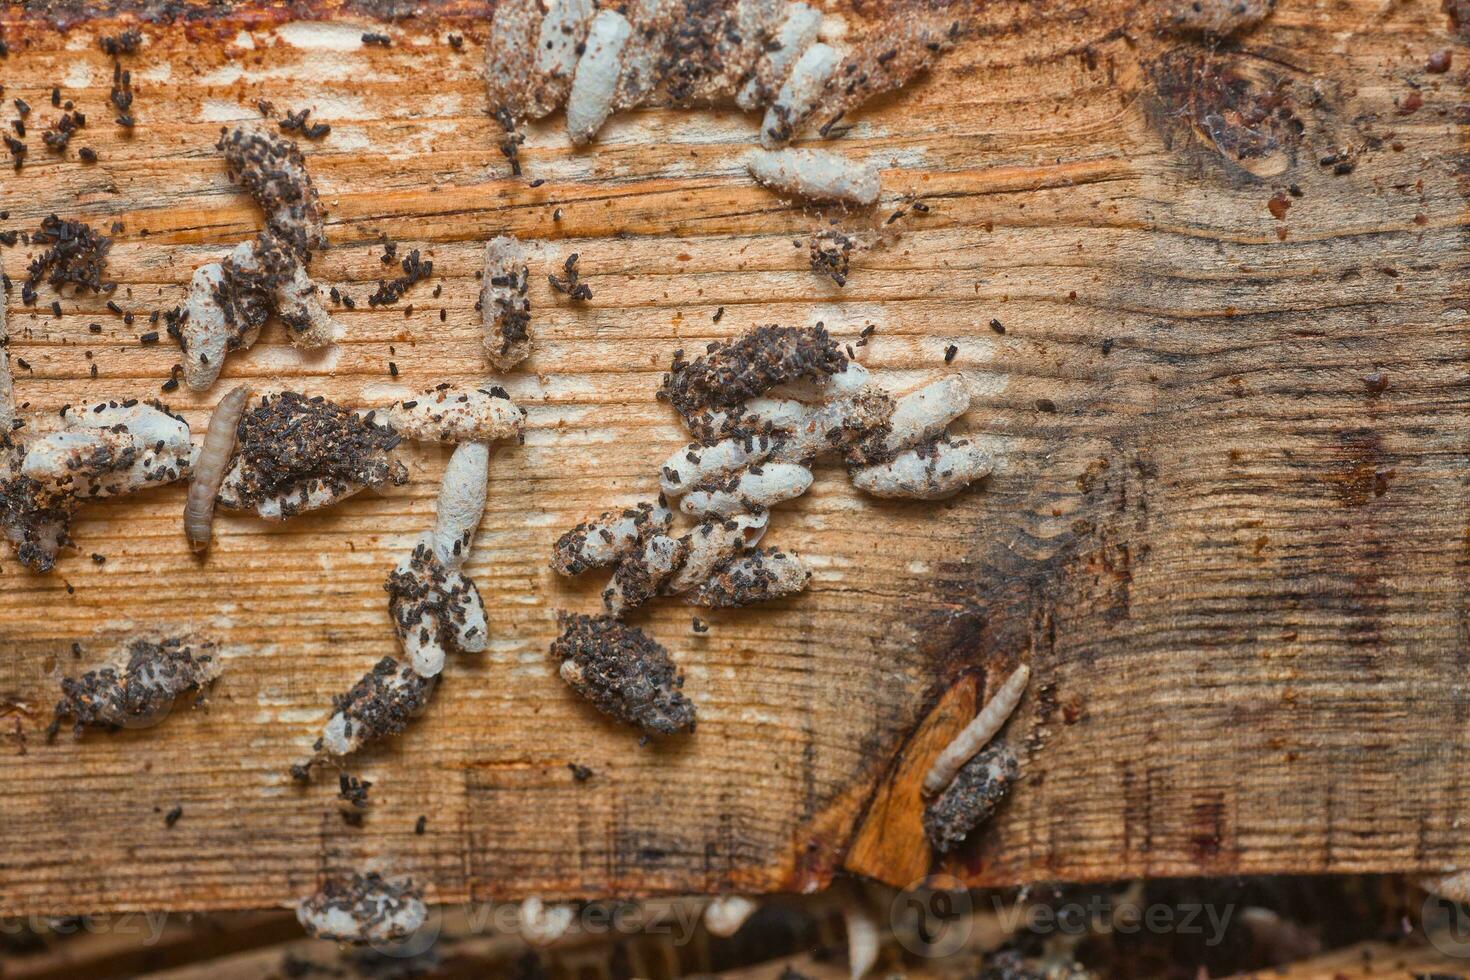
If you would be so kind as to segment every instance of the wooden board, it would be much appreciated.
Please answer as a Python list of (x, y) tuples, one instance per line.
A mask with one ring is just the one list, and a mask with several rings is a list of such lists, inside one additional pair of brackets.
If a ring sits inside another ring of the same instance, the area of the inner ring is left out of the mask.
[[(595, 299), (569, 307), (533, 275), (540, 348), (526, 369), (502, 380), (531, 413), (527, 444), (495, 453), (490, 504), (470, 570), (492, 607), (488, 653), (452, 661), (428, 716), (357, 766), (376, 785), (364, 827), (344, 826), (326, 784), (302, 790), (288, 780), (340, 692), (393, 647), (380, 582), (430, 516), (443, 453), (416, 456), (411, 484), (279, 527), (231, 517), (202, 565), (180, 536), (181, 490), (89, 506), (74, 530), (83, 550), (40, 578), (0, 558), (0, 693), (20, 734), (0, 751), (0, 910), (35, 912), (248, 907), (293, 902), (326, 872), (375, 866), (424, 881), (433, 900), (819, 888), (844, 866), (903, 885), (929, 862), (908, 807), (946, 717), (910, 741), (941, 693), (968, 675), (984, 690), (1022, 659), (1035, 680), (1011, 730), (1026, 777), (998, 819), (946, 869), (978, 884), (1176, 874), (1439, 869), (1470, 864), (1466, 833), (1470, 541), (1463, 75), (1470, 58), (1436, 3), (1285, 0), (1261, 29), (1216, 51), (1154, 30), (1155, 8), (1135, 3), (995, 0), (981, 34), (923, 82), (862, 112), (841, 149), (886, 160), (885, 193), (922, 193), (932, 212), (895, 223), (841, 290), (807, 271), (803, 242), (823, 221), (752, 186), (737, 165), (757, 122), (731, 112), (639, 112), (616, 117), (592, 150), (571, 151), (555, 119), (533, 129), (523, 155), (540, 188), (509, 178), (480, 86), (485, 9), (385, 25), (333, 7), (325, 26), (301, 27), (279, 6), (154, 22), (132, 66), (140, 124), (129, 140), (107, 121), (110, 65), (94, 38), (121, 25), (57, 5), (6, 8), (5, 98), (26, 98), (39, 132), (53, 84), (88, 113), (97, 166), (52, 158), (33, 135), (30, 164), (0, 177), (1, 227), (31, 229), (49, 212), (124, 225), (110, 258), (122, 305), (144, 313), (176, 304), (193, 268), (255, 232), (261, 219), (210, 149), (222, 124), (254, 116), (256, 99), (314, 111), (334, 132), (305, 151), (332, 218), (317, 276), (358, 298), (346, 341), (321, 357), (296, 355), (276, 326), (224, 374), (358, 402), (482, 375), (474, 309), (479, 243), (502, 231), (538, 240), (546, 264), (578, 251)], [(684, 666), (701, 721), (694, 738), (644, 748), (565, 689), (546, 656), (556, 608), (593, 609), (602, 579), (567, 584), (545, 566), (555, 536), (590, 511), (652, 494), (658, 462), (685, 438), (654, 392), (672, 353), (761, 324), (822, 321), (848, 334), (875, 325), (864, 360), (894, 389), (934, 376), (950, 343), (978, 401), (962, 424), (1006, 453), (987, 487), (936, 507), (863, 500), (835, 468), (777, 516), (768, 541), (803, 552), (818, 570), (810, 593), (770, 608), (710, 616), (710, 634), (692, 635), (689, 608), (663, 602), (642, 621)], [(41, 744), (59, 674), (92, 666), (115, 634), (156, 623), (194, 623), (237, 645), (207, 712), (182, 709), (155, 729)], [(21, 398), (43, 413), (90, 397), (153, 395), (177, 356), (86, 297), (28, 310), (8, 296)], [(385, 235), (434, 259), (436, 274), (393, 309), (367, 310)], [(1272, 152), (1238, 160), (1250, 124), (1279, 136)], [(198, 426), (225, 383), (207, 396), (168, 399)], [(392, 49), (360, 48), (362, 29), (391, 32)], [(1452, 72), (1427, 74), (1427, 57), (1453, 48)], [(1351, 173), (1318, 161), (1351, 146)], [(12, 278), (28, 259), (20, 246), (2, 252)], [(584, 786), (569, 777), (572, 761), (597, 771)], [(878, 225), (888, 206), (843, 228)], [(47, 14), (80, 23), (57, 34)]]

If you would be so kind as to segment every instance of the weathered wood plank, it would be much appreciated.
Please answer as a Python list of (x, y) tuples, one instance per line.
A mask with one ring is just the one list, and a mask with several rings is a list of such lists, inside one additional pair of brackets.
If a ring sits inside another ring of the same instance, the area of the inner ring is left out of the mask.
[[(887, 190), (922, 192), (934, 210), (896, 224), (841, 291), (806, 272), (802, 240), (820, 221), (751, 186), (737, 163), (757, 123), (729, 112), (626, 114), (588, 152), (573, 151), (553, 121), (533, 128), (523, 158), (539, 189), (508, 178), (479, 85), (482, 21), (400, 22), (394, 48), (335, 50), (368, 20), (312, 40), (270, 8), (240, 47), (241, 20), (153, 26), (134, 66), (139, 128), (124, 140), (103, 111), (111, 67), (93, 43), (105, 21), (56, 34), (9, 7), (0, 81), (45, 120), (53, 84), (94, 118), (82, 137), (103, 159), (90, 169), (34, 147), (27, 167), (0, 179), (1, 227), (27, 229), (51, 212), (125, 225), (111, 258), (124, 307), (144, 312), (175, 304), (193, 268), (257, 229), (260, 219), (210, 149), (218, 128), (266, 98), (333, 123), (333, 136), (306, 151), (332, 218), (317, 274), (360, 299), (345, 342), (323, 356), (299, 356), (276, 328), (223, 374), (357, 402), (481, 375), (474, 307), (479, 243), (502, 230), (543, 240), (548, 262), (577, 250), (596, 299), (570, 308), (533, 277), (541, 347), (505, 384), (531, 411), (527, 445), (496, 452), (489, 510), (470, 571), (491, 602), (492, 649), (452, 664), (428, 716), (360, 763), (376, 801), (361, 830), (343, 825), (324, 785), (301, 791), (286, 776), (327, 715), (329, 700), (393, 647), (380, 580), (430, 515), (443, 454), (421, 453), (409, 485), (277, 528), (226, 516), (208, 563), (191, 559), (178, 528), (183, 493), (171, 489), (87, 508), (75, 531), (84, 551), (41, 579), (0, 558), (0, 691), (29, 742), (0, 756), (0, 907), (22, 911), (246, 907), (287, 902), (311, 890), (319, 873), (374, 864), (424, 880), (435, 899), (811, 888), (830, 879), (870, 820), (929, 706), (962, 675), (1031, 663), (1034, 685), (1011, 727), (1025, 779), (996, 822), (946, 869), (976, 883), (1167, 874), (1435, 869), (1470, 864), (1470, 844), (1454, 821), (1470, 797), (1457, 760), (1466, 758), (1467, 407), (1462, 75), (1425, 73), (1429, 53), (1456, 45), (1437, 5), (1286, 0), (1259, 30), (1215, 49), (1156, 33), (1148, 5), (1001, 2), (986, 8), (984, 34), (921, 83), (862, 112), (843, 149), (885, 157)], [(950, 342), (979, 397), (964, 426), (1007, 452), (987, 487), (935, 508), (860, 500), (836, 469), (776, 517), (771, 541), (804, 553), (818, 569), (811, 593), (766, 609), (710, 616), (712, 632), (693, 636), (686, 607), (660, 604), (645, 622), (685, 667), (702, 722), (689, 742), (641, 748), (570, 695), (545, 657), (557, 607), (592, 608), (601, 581), (566, 584), (545, 568), (549, 543), (586, 512), (651, 494), (657, 464), (684, 436), (652, 394), (671, 353), (762, 323), (822, 321), (848, 332), (878, 327), (864, 360), (895, 388), (932, 376)], [(211, 707), (142, 732), (39, 744), (60, 673), (90, 666), (110, 635), (153, 622), (198, 623), (238, 646)], [(21, 398), (42, 413), (94, 396), (153, 394), (175, 358), (84, 296), (51, 318), (47, 293), (35, 311), (8, 297)], [(366, 310), (384, 234), (433, 257), (440, 299), (423, 283), (397, 309)], [(1221, 151), (1267, 91), (1282, 91), (1276, 152), (1241, 162)], [(854, 851), (853, 867), (903, 885), (914, 869), (911, 814), (907, 841)], [(198, 426), (224, 383), (208, 396), (168, 399)], [(1356, 168), (1339, 176), (1317, 159), (1350, 145)], [(0, 255), (13, 277), (27, 261), (21, 246)], [(574, 760), (598, 772), (583, 786), (566, 773)], [(1266, 204), (1296, 185), (1283, 221)], [(463, 54), (441, 43), (448, 28), (467, 33)], [(179, 804), (185, 816), (169, 830), (158, 812)], [(876, 228), (886, 208), (843, 225)]]

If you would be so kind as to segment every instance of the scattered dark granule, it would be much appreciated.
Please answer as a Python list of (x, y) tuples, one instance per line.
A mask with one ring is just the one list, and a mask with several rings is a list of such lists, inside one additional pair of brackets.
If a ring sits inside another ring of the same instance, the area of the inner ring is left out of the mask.
[(569, 762), (567, 766), (576, 782), (582, 783), (587, 781), (595, 774), (591, 768), (584, 765)]
[(110, 238), (100, 235), (89, 226), (79, 221), (63, 220), (53, 214), (43, 220), (39, 229), (30, 235), (31, 243), (50, 246), (29, 264), (27, 278), (22, 288), (22, 301), (31, 306), (35, 301), (35, 288), (43, 279), (57, 290), (67, 283), (75, 285), (79, 291), (90, 290), (99, 294), (115, 288), (115, 284), (103, 279), (107, 255), (113, 243)]
[(9, 247), (14, 247), (17, 243), (19, 239), (19, 233), (13, 230), (0, 232), (0, 244)]
[(165, 826), (171, 829), (178, 821), (182, 816), (184, 811), (182, 805), (176, 805), (165, 815), (164, 820)]
[(543, 178), (537, 178), (528, 183), (528, 187), (534, 189), (543, 186), (547, 181)]
[(590, 286), (580, 281), (580, 273), (578, 267), (579, 253), (572, 253), (565, 261), (563, 267), (565, 274), (565, 279), (552, 274), (548, 274), (548, 281), (554, 290), (567, 296), (574, 301), (586, 301), (591, 299), (593, 295)]
[(167, 713), (177, 695), (192, 688), (201, 688), (217, 675), (216, 644), (175, 637), (158, 640), (135, 638), (121, 646), (114, 662), (76, 678), (63, 678), (62, 696), (55, 707), (54, 729), (62, 718), (72, 718), (75, 735), (88, 725), (113, 728), (146, 726), (158, 722)]
[(289, 768), (288, 771), (292, 779), (297, 782), (302, 783), (310, 782), (310, 763), (292, 763)]
[(269, 118), (274, 115), (274, 103), (265, 99), (257, 99), (256, 104), (257, 109), (262, 117)]
[(354, 485), (376, 485), (391, 480), (400, 486), (408, 477), (402, 465), (388, 457), (401, 438), (390, 426), (376, 423), (321, 397), (309, 398), (297, 392), (284, 391), (274, 396), (263, 396), (259, 405), (242, 416), (237, 435), (238, 454), (242, 472), (237, 495), (245, 508), (289, 492), (309, 482), (339, 491)]
[(99, 158), (95, 150), (89, 147), (81, 147), (78, 152), (79, 157), (82, 162), (88, 164), (94, 164), (98, 162)]
[(363, 825), (363, 815), (360, 811), (348, 809), (339, 813), (344, 824), (356, 828), (361, 828)]
[(383, 245), (383, 254), (380, 258), (382, 265), (391, 265), (396, 259), (397, 247), (397, 243), (392, 241), (386, 241)]
[(180, 383), (178, 377), (172, 377), (161, 384), (161, 391), (168, 393), (172, 393), (178, 389)]
[(976, 827), (991, 817), (1019, 775), (1019, 767), (1015, 756), (1004, 743), (994, 743), (980, 752), (961, 769), (952, 782), (925, 810), (923, 821), (926, 836), (937, 852), (947, 853), (959, 846)]
[(60, 116), (54, 125), (43, 132), (42, 137), (44, 143), (52, 152), (59, 153), (64, 152), (74, 133), (85, 126), (85, 117), (82, 113), (66, 112)]
[(390, 36), (380, 33), (366, 32), (361, 35), (361, 42), (365, 45), (385, 47), (389, 47), (393, 44)]
[(338, 797), (358, 809), (365, 809), (368, 805), (369, 792), (372, 782), (344, 772), (339, 774), (339, 788)]
[(31, 108), (29, 104), (24, 99), (16, 98), (14, 104), (19, 115), (23, 118), (29, 115)]
[(856, 243), (848, 236), (836, 230), (827, 230), (812, 236), (809, 241), (809, 263), (813, 272), (831, 279), (839, 287), (845, 286), (850, 273), (851, 254)]
[(683, 417), (689, 418), (706, 406), (718, 408), (737, 405), (782, 383), (804, 377), (816, 379), (843, 371), (848, 367), (848, 359), (821, 323), (811, 327), (785, 327), (770, 325), (754, 329), (729, 342), (709, 345), (706, 354), (685, 362), (682, 351), (677, 351), (660, 390), (660, 397), (666, 398)]
[(99, 38), (99, 46), (104, 53), (113, 57), (125, 54), (131, 54), (137, 51), (143, 39), (141, 32), (135, 28), (131, 28), (116, 35), (103, 36)]
[(693, 632), (699, 634), (704, 634), (709, 632), (709, 625), (698, 616), (693, 616), (691, 627)]
[(2, 38), (0, 38), (0, 58), (8, 57), (10, 51), (8, 43)]
[(60, 107), (61, 101), (60, 91), (59, 87), (53, 87), (50, 96), (51, 104), (55, 107)]
[(88, 325), (89, 332), (96, 334), (102, 333), (102, 324), (94, 322)]
[(24, 138), (27, 134), (27, 128), (23, 120), (20, 119), (12, 120), (12, 126), (17, 136)]
[(725, 312), (725, 306), (720, 306), (714, 313), (712, 317), (712, 322), (719, 323)]
[(952, 363), (957, 355), (958, 351), (957, 345), (951, 344), (946, 347), (944, 355), (944, 363), (948, 364)]
[(522, 176), (522, 170), (519, 158), (519, 149), (525, 140), (525, 135), (517, 129), (514, 118), (508, 108), (502, 107), (495, 111), (495, 117), (501, 126), (504, 136), (499, 146), (500, 151), (506, 158), (511, 166), (513, 176)]
[(318, 140), (330, 134), (331, 125), (323, 123), (309, 124), (307, 120), (312, 110), (307, 108), (295, 113), (288, 110), (284, 118), (278, 122), (279, 128), (284, 132), (295, 132), (309, 140)]
[(150, 331), (141, 335), (139, 339), (141, 344), (146, 345), (156, 344), (159, 340), (160, 336), (158, 332), (154, 331)]
[(1053, 400), (1045, 398), (1039, 398), (1035, 400), (1035, 406), (1036, 410), (1044, 413), (1056, 413), (1057, 407)]
[(385, 656), (348, 693), (333, 697), (334, 711), (342, 713), (347, 722), (346, 736), (364, 743), (402, 732), (413, 718), (421, 712), (433, 691), (434, 680), (423, 678), (390, 656)]
[(0, 134), (0, 139), (2, 139), (13, 160), (15, 170), (19, 171), (22, 167), (28, 150), (26, 144), (8, 134)]
[(97, 553), (92, 553), (90, 557), (94, 564), (99, 565), (104, 565), (107, 559), (104, 555)]
[(695, 706), (680, 692), (684, 681), (665, 649), (638, 629), (606, 616), (562, 614), (560, 620), (563, 632), (551, 645), (551, 654), (561, 661), (560, 674), (565, 682), (604, 713), (650, 733), (669, 734), (694, 730), (696, 718)]
[(463, 37), (458, 34), (449, 34), (447, 37), (448, 44), (455, 50), (461, 50), (463, 43)]
[(420, 815), (417, 819), (414, 826), (414, 833), (419, 836), (423, 836), (426, 831), (427, 819), (426, 815)]
[(131, 113), (134, 96), (131, 86), (131, 71), (122, 69), (120, 63), (115, 61), (110, 101), (117, 111), (116, 123), (126, 129), (135, 126), (135, 119)]
[(410, 287), (432, 275), (433, 261), (421, 261), (419, 251), (415, 248), (400, 264), (403, 271), (402, 275), (389, 282), (379, 281), (378, 289), (370, 296), (368, 301), (370, 306), (392, 305), (397, 302)]
[(1387, 390), (1389, 383), (1389, 377), (1385, 371), (1378, 369), (1362, 377), (1362, 381), (1369, 393), (1377, 395)]
[(1446, 49), (1442, 49), (1431, 54), (1426, 62), (1425, 68), (1427, 72), (1434, 74), (1442, 74), (1448, 72), (1452, 64), (1452, 53)]
[(992, 331), (1000, 335), (1004, 335), (1006, 333), (1006, 329), (1002, 323), (997, 319), (992, 318), (989, 322), (989, 325)]
[(398, 377), (399, 371), (398, 367), (395, 362), (389, 360), (388, 365), (390, 376), (395, 378)]
[(552, 217), (554, 222), (560, 222), (563, 217), (563, 210), (559, 207), (554, 209)]

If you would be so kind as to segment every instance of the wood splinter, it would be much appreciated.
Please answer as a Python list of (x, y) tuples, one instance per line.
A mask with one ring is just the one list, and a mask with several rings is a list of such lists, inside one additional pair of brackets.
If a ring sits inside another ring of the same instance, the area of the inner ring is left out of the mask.
[(1004, 725), (1018, 704), (1028, 684), (1030, 675), (1029, 667), (1022, 663), (1008, 678), (961, 733), (943, 750), (926, 775), (923, 784), (924, 794), (932, 797), (946, 788), (965, 764), (991, 741)]

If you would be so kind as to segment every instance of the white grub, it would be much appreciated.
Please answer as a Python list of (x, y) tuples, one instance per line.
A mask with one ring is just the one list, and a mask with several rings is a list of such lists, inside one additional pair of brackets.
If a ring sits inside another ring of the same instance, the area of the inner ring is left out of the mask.
[(1019, 703), (1029, 682), (1030, 668), (1022, 663), (1006, 680), (972, 721), (951, 742), (939, 755), (924, 778), (923, 790), (926, 795), (933, 796), (944, 790), (967, 762), (985, 747), (1004, 725)]
[(721, 566), (701, 584), (686, 594), (686, 600), (692, 605), (713, 608), (736, 608), (785, 597), (804, 591), (811, 578), (811, 571), (798, 556), (772, 548), (749, 551), (733, 558)]
[(775, 101), (768, 109), (763, 120), (760, 138), (762, 146), (773, 149), (789, 141), (798, 126), (810, 116), (823, 89), (841, 61), (841, 56), (836, 49), (822, 42), (817, 42), (806, 49), (794, 65), (782, 85)]
[(404, 437), (417, 440), (446, 443), (491, 442), (521, 435), (526, 414), (499, 386), (460, 388), (445, 385), (410, 399), (368, 412), (368, 417), (390, 426)]
[(338, 757), (351, 754), (369, 742), (402, 732), (409, 722), (423, 713), (437, 683), (437, 677), (424, 677), (414, 671), (412, 667), (391, 657), (384, 657), (346, 694), (334, 698), (335, 710), (314, 747), (319, 752)]
[(104, 402), (78, 409), (66, 408), (61, 415), (63, 429), (36, 439), (27, 446), (20, 473), (40, 484), (47, 493), (81, 499), (121, 495), (176, 481), (188, 473), (192, 456), (188, 424), (159, 404), (128, 400)]
[(889, 462), (855, 469), (851, 473), (853, 485), (861, 491), (880, 498), (903, 498), (921, 500), (936, 500), (949, 497), (992, 472), (994, 464), (990, 456), (969, 440), (952, 441), (944, 436), (931, 443), (903, 452)]
[(409, 881), (391, 881), (374, 872), (338, 879), (328, 879), (319, 891), (302, 901), (297, 908), (298, 921), (308, 934), (319, 939), (357, 944), (390, 942), (406, 938), (422, 927), (427, 918), (427, 909), (420, 891)]
[(64, 718), (71, 718), (75, 735), (86, 726), (140, 728), (155, 725), (169, 713), (177, 696), (191, 689), (203, 689), (220, 674), (219, 645), (213, 640), (191, 635), (175, 636), (147, 634), (128, 638), (111, 651), (104, 665), (77, 678), (64, 678), (61, 684), (62, 696), (55, 707), (55, 727)]
[[(770, 390), (772, 395), (812, 402), (819, 402), (856, 395), (871, 382), (871, 377), (866, 368), (858, 362), (849, 360), (846, 368), (829, 376), (818, 378), (801, 378), (786, 382)], [(747, 406), (747, 412), (761, 418), (763, 413), (752, 400)], [(770, 419), (777, 428), (791, 428), (794, 426), (778, 424), (776, 419)]]
[(757, 181), (783, 194), (815, 201), (839, 201), (868, 206), (875, 204), (879, 198), (881, 187), (878, 168), (871, 162), (860, 164), (832, 151), (803, 149), (754, 151), (747, 159), (747, 168)]
[(810, 470), (801, 465), (785, 463), (767, 463), (754, 465), (729, 477), (716, 477), (694, 486), (681, 500), (680, 507), (684, 513), (694, 516), (728, 516), (765, 509), (800, 496), (810, 487), (813, 477)]
[(817, 39), (822, 21), (821, 12), (804, 3), (787, 4), (785, 17), (771, 43), (757, 63), (753, 72), (736, 97), (736, 103), (743, 110), (750, 111), (768, 103), (774, 98), (792, 66)]
[(672, 525), (673, 514), (661, 497), (656, 503), (645, 503), (620, 511), (608, 511), (588, 521), (583, 522), (561, 536), (554, 548), (551, 566), (557, 573), (566, 576), (575, 576), (587, 570), (612, 565), (633, 551), (645, 537), (667, 532)]
[(482, 600), (474, 583), (462, 574), (458, 566), (448, 566), (437, 557), (435, 531), (425, 531), (411, 551), (388, 577), (385, 588), (389, 595), (389, 610), (399, 641), (414, 670), (423, 677), (435, 677), (442, 671), (448, 650), (455, 649), (466, 652), (481, 652), (486, 648), (488, 637), (487, 619)]
[(537, 93), (527, 114), (529, 118), (541, 118), (562, 105), (569, 93), (579, 54), (595, 12), (593, 0), (547, 0), (547, 10), (539, 26), (536, 50), (535, 80)]
[(768, 524), (768, 513), (740, 515), (726, 520), (706, 520), (679, 539), (685, 547), (685, 557), (682, 564), (665, 585), (664, 591), (669, 594), (681, 594), (696, 588), (711, 576), (714, 571), (728, 560), (746, 549), (755, 547), (764, 535)]
[(726, 938), (733, 937), (759, 907), (756, 902), (743, 896), (718, 896), (706, 906), (703, 916), (704, 924), (709, 933), (717, 937)]
[(250, 388), (242, 384), (219, 401), (212, 414), (200, 454), (195, 462), (184, 514), (184, 530), (191, 547), (196, 554), (206, 552), (210, 547), (212, 535), (212, 520), (217, 496), (235, 446), (238, 424), (249, 400)]
[(890, 456), (928, 441), (940, 433), (954, 420), (966, 412), (971, 404), (971, 391), (962, 376), (950, 375), (929, 383), (895, 400), (888, 430), (869, 451), (870, 455)]
[(865, 904), (861, 901), (851, 900), (843, 903), (843, 915), (848, 949), (849, 973), (851, 980), (858, 980), (870, 972), (877, 962), (880, 950), (880, 936), (879, 925)]
[(486, 53), (485, 75), (491, 113), (502, 112), (507, 122), (532, 116), (536, 109), (532, 80), (537, 57), (536, 41), (543, 13), (540, 0), (501, 0), (495, 4), (493, 19), (485, 47)]
[(575, 919), (575, 910), (571, 905), (546, 906), (538, 896), (530, 896), (522, 902), (519, 911), (520, 931), (523, 939), (532, 945), (545, 946), (554, 943), (567, 933)]
[(529, 356), (533, 341), (528, 292), (529, 274), (524, 247), (512, 236), (499, 236), (489, 241), (486, 246), (481, 295), (481, 309), (484, 346), (487, 358), (501, 371), (508, 371)]
[(474, 535), (482, 520), (487, 498), (488, 482), (489, 446), (483, 443), (467, 443), (457, 447), (448, 462), (437, 501), (433, 546), (435, 554), (444, 565), (456, 568), (462, 565), (468, 556)]
[(708, 447), (692, 443), (672, 454), (661, 468), (660, 487), (667, 496), (680, 496), (707, 480), (767, 461), (776, 449), (779, 442), (778, 438), (768, 435), (733, 437)]
[(628, 20), (616, 11), (605, 9), (598, 13), (591, 23), (583, 52), (578, 61), (566, 108), (566, 123), (568, 132), (574, 145), (584, 145), (594, 137), (612, 111), (623, 51), (631, 35), (631, 27)]

